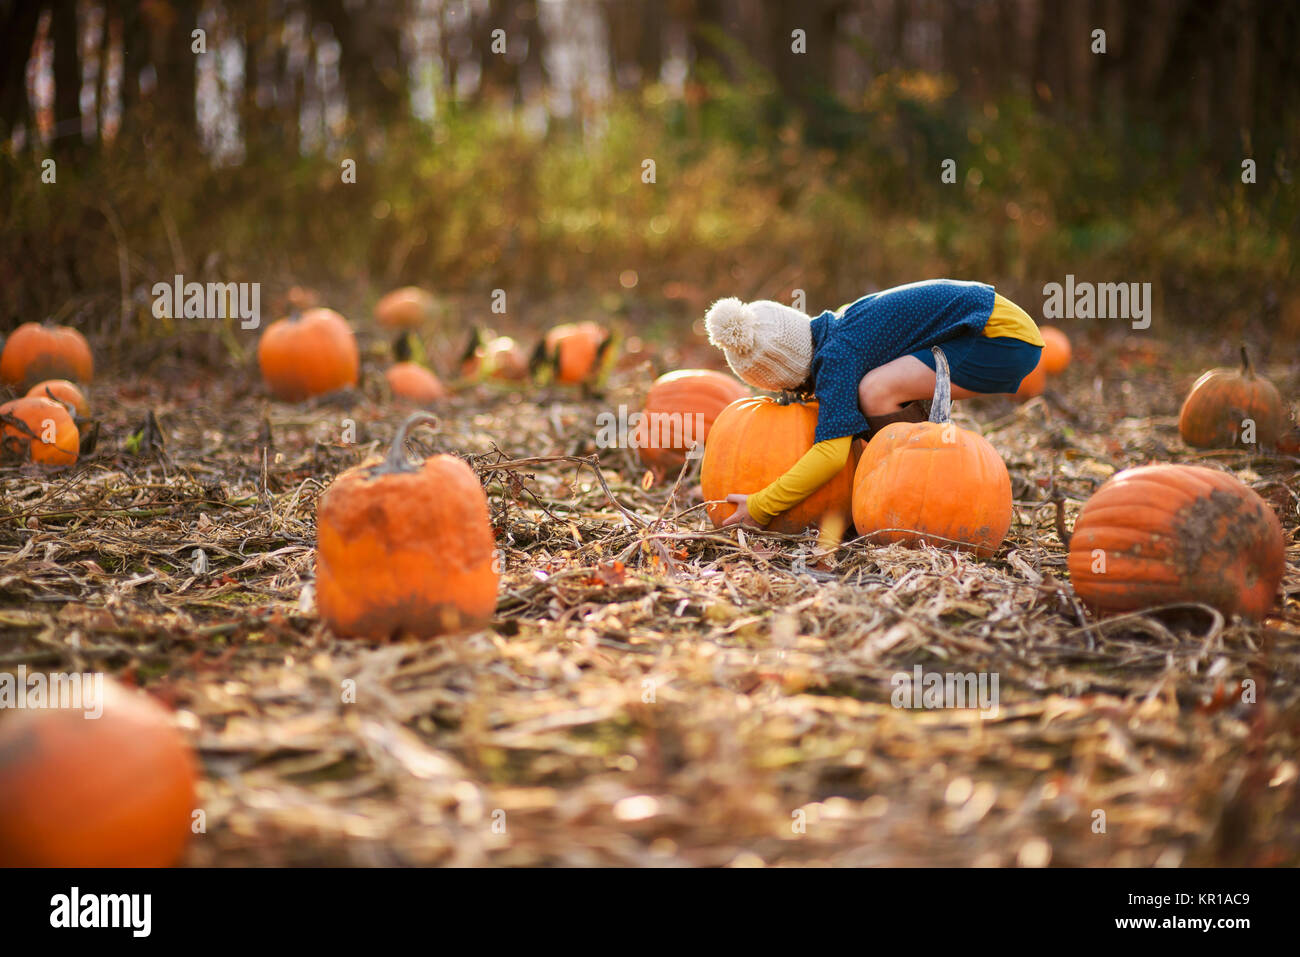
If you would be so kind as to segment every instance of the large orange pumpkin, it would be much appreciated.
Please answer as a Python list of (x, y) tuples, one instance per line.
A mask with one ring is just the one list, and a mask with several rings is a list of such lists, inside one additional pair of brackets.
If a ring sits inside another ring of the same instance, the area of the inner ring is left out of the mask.
[(385, 373), (386, 380), (395, 397), (422, 405), (431, 403), (448, 397), (450, 393), (434, 373), (425, 367), (410, 361), (395, 363)]
[(685, 462), (688, 448), (698, 445), (702, 448), (709, 431), (717, 417), (728, 404), (749, 394), (748, 388), (731, 376), (713, 370), (687, 369), (669, 373), (657, 379), (648, 392), (635, 438), (638, 455), (647, 466), (659, 474), (679, 470)]
[(27, 393), (29, 397), (42, 397), (51, 398), (72, 407), (77, 416), (84, 419), (90, 416), (90, 405), (84, 393), (73, 383), (65, 379), (54, 379), (42, 381), (31, 387)]
[(174, 723), (169, 711), (143, 692), (130, 690), (108, 677), (95, 701), (82, 700), (82, 708), (0, 709), (0, 866), (37, 867), (164, 867), (178, 863), (191, 833), (191, 817), (195, 803), (196, 763), (191, 748)]
[(1061, 330), (1055, 327), (1044, 326), (1039, 329), (1045, 344), (1042, 356), (1042, 362), (1047, 375), (1057, 375), (1064, 371), (1070, 363), (1072, 356), (1072, 347), (1068, 336)]
[(418, 287), (409, 286), (396, 289), (382, 297), (375, 306), (374, 312), (377, 322), (385, 328), (395, 330), (404, 330), (417, 328), (435, 314), (435, 300), (430, 293)]
[(314, 308), (270, 323), (259, 340), (258, 359), (264, 380), (274, 396), (285, 401), (298, 401), (357, 384), (360, 364), (358, 347), (350, 326), (340, 314), (327, 308)]
[(534, 374), (540, 382), (553, 381), (565, 384), (594, 383), (602, 377), (613, 357), (613, 339), (609, 331), (592, 321), (558, 325), (548, 331), (534, 354), (531, 364)]
[[(726, 406), (711, 425), (701, 467), (701, 485), (704, 498), (713, 502), (706, 511), (716, 527), (733, 513), (737, 506), (724, 500), (728, 494), (755, 494), (787, 472), (813, 445), (819, 404), (780, 400), (765, 396), (739, 398)], [(767, 527), (778, 532), (796, 533), (833, 517), (847, 526), (851, 505), (852, 480), (855, 457), (851, 456), (844, 469), (801, 503), (773, 519)]]
[(8, 401), (0, 406), (0, 452), (3, 456), (29, 459), (34, 463), (50, 466), (64, 466), (74, 464), (79, 456), (80, 433), (67, 408), (61, 403), (47, 397), (30, 396)]
[(420, 467), (407, 461), (403, 447), (410, 426), (436, 420), (426, 413), (415, 413), (400, 427), (386, 460), (369, 462), (344, 472), (321, 494), (317, 509), (316, 595), (320, 615), (335, 632), (343, 636), (381, 639), (405, 635), (428, 637), (473, 626), (489, 619), (495, 608), (499, 575), (494, 559), (494, 543), (485, 493), (475, 473), (462, 459), (446, 454), (431, 456)]
[(1070, 543), (1068, 565), (1075, 592), (1089, 605), (1101, 613), (1123, 612), (1178, 602), (1202, 602), (1226, 612), (1259, 618), (1273, 606), (1285, 565), (1283, 533), (1277, 516), (1258, 494), (1227, 473), (1199, 466), (1153, 465), (1124, 470), (1111, 478), (1089, 499), (1076, 521)]
[(951, 391), (949, 366), (941, 349), (935, 346), (936, 386), (930, 421), (922, 423), (897, 422), (884, 427), (872, 437), (858, 463), (853, 484), (853, 520), (859, 534), (874, 543), (924, 543), (973, 550), (985, 558), (995, 553), (1008, 533), (1012, 518), (1012, 497), (1009, 473), (999, 453), (979, 434), (958, 427), (950, 421)]
[(1245, 446), (1244, 439), (1249, 438), (1249, 420), (1254, 423), (1254, 448), (1272, 448), (1276, 443), (1284, 422), (1284, 407), (1278, 391), (1270, 381), (1255, 374), (1244, 346), (1241, 350), (1242, 366), (1240, 370), (1219, 368), (1208, 371), (1194, 383), (1180, 411), (1179, 430), (1184, 442), (1196, 448), (1228, 448)]
[(5, 343), (0, 359), (0, 377), (9, 384), (25, 388), (46, 379), (70, 379), (88, 383), (93, 377), (93, 357), (85, 339), (76, 329), (60, 326), (49, 326), (29, 321), (19, 326)]

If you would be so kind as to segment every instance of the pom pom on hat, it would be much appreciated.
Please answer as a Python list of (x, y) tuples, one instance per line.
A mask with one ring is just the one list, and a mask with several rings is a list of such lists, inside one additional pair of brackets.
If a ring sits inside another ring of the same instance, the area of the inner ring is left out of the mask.
[(755, 342), (755, 317), (751, 308), (736, 297), (728, 297), (716, 301), (706, 313), (706, 329), (710, 342), (719, 348), (745, 356), (753, 350)]

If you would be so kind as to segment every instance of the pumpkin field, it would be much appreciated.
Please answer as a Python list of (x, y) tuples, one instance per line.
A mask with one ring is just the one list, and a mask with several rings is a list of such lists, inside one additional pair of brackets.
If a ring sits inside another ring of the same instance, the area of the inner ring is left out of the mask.
[[(1293, 101), (1300, 5), (1186, 0), (1139, 28), (1117, 5), (1080, 2), (1125, 54), (1096, 62), (1064, 55), (1093, 22), (1052, 2), (984, 5), (975, 23), (932, 5), (866, 0), (838, 3), (374, 3), (270, 3), (0, 4), (0, 44), (22, 61), (0, 76), (0, 867), (190, 867), (1300, 867), (1300, 299)], [(726, 522), (816, 446), (819, 406), (813, 390), (752, 388), (709, 322), (725, 296), (843, 319), (863, 296), (942, 276), (988, 284), (1028, 313), (1046, 345), (1018, 391), (965, 397), (951, 338), (928, 343), (935, 391), (856, 432), (847, 465), (764, 528)], [(805, 7), (820, 12), (809, 69), (783, 53)], [(96, 682), (97, 721), (58, 698), (79, 681)], [(1226, 57), (1206, 39), (1231, 24), (1252, 38)], [(529, 52), (494, 61), (497, 26)], [(1012, 35), (1034, 43), (1033, 64), (1012, 57)], [(1184, 92), (1193, 66), (1214, 78)], [(972, 35), (982, 59), (950, 43)]]

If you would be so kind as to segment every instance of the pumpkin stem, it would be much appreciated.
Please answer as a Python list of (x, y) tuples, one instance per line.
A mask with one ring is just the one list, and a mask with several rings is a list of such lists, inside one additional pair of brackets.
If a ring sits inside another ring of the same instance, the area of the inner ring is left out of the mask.
[(1242, 362), (1242, 367), (1243, 375), (1247, 377), (1253, 377), (1254, 373), (1253, 367), (1250, 361), (1246, 347), (1243, 343), (1240, 347), (1240, 351)]
[(421, 424), (428, 424), (436, 428), (438, 424), (438, 418), (429, 412), (414, 412), (399, 426), (387, 455), (382, 463), (374, 470), (382, 474), (417, 471), (419, 467), (409, 461), (405, 453), (405, 444), (409, 431), (414, 427)]
[(950, 421), (952, 401), (951, 394), (951, 382), (949, 366), (945, 353), (938, 346), (934, 346), (931, 350), (936, 362), (936, 382), (929, 420), (931, 423), (945, 424)]

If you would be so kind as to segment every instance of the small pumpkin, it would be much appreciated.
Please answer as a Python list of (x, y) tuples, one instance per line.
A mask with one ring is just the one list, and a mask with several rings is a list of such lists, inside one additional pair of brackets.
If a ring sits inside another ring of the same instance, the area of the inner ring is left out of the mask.
[(1241, 349), (1242, 366), (1240, 370), (1217, 368), (1204, 373), (1193, 385), (1180, 411), (1179, 432), (1185, 443), (1195, 448), (1233, 448), (1245, 445), (1244, 439), (1251, 437), (1247, 420), (1253, 422), (1254, 441), (1249, 447), (1270, 448), (1275, 446), (1284, 422), (1284, 408), (1279, 392), (1269, 380), (1256, 375), (1244, 345)]
[(522, 348), (511, 337), (493, 336), (480, 329), (475, 329), (463, 354), (460, 365), (460, 375), (466, 379), (479, 381), (489, 379), (504, 381), (519, 381), (528, 378), (529, 362)]
[(112, 678), (104, 678), (102, 692), (79, 708), (55, 707), (0, 710), (0, 866), (33, 867), (163, 867), (177, 864), (190, 837), (197, 773), (194, 753), (165, 707), (145, 693), (126, 688)]
[(369, 461), (340, 475), (319, 498), (317, 509), (316, 595), (321, 618), (341, 636), (380, 639), (405, 635), (428, 637), (469, 627), (487, 620), (494, 613), (499, 577), (494, 560), (494, 541), (485, 493), (474, 471), (460, 458), (445, 454), (434, 455), (418, 466), (408, 461), (403, 448), (409, 428), (421, 423), (437, 423), (428, 413), (415, 413), (400, 426), (386, 459)]
[(274, 397), (285, 401), (296, 401), (357, 385), (360, 363), (357, 343), (349, 324), (339, 313), (327, 308), (313, 308), (273, 322), (265, 330), (258, 345), (258, 359), (263, 378)]
[(0, 455), (25, 459), (44, 466), (65, 466), (74, 464), (78, 459), (80, 444), (80, 433), (68, 409), (60, 402), (41, 396), (28, 396), (9, 401), (0, 406)]
[(379, 325), (389, 330), (407, 330), (417, 328), (433, 316), (436, 310), (436, 303), (432, 294), (418, 287), (406, 286), (392, 291), (383, 296), (376, 304), (374, 314)]
[(424, 405), (449, 397), (451, 393), (431, 370), (410, 360), (394, 364), (385, 371), (385, 378), (394, 396), (417, 404)]
[(592, 320), (559, 325), (549, 330), (535, 352), (530, 363), (531, 370), (539, 382), (553, 381), (564, 384), (595, 384), (602, 379), (615, 356), (614, 340), (610, 332)]
[[(704, 498), (713, 502), (706, 508), (713, 525), (720, 526), (734, 511), (737, 506), (724, 500), (729, 493), (752, 494), (760, 491), (787, 471), (813, 446), (819, 404), (786, 398), (777, 399), (767, 396), (749, 396), (732, 401), (718, 415), (711, 426), (701, 466), (701, 487)], [(796, 533), (831, 518), (847, 525), (851, 508), (852, 477), (856, 458), (852, 455), (843, 470), (801, 503), (774, 518), (767, 527), (778, 532)]]
[(38, 382), (49, 379), (70, 379), (88, 383), (93, 379), (94, 363), (88, 343), (78, 331), (69, 327), (45, 325), (33, 321), (21, 325), (10, 335), (0, 356), (0, 378), (12, 385), (26, 389)]
[(52, 379), (35, 384), (27, 393), (28, 397), (42, 397), (51, 398), (72, 407), (78, 417), (84, 419), (90, 416), (90, 405), (84, 393), (73, 383), (65, 379)]
[(1131, 611), (1172, 603), (1200, 601), (1228, 614), (1237, 613), (1259, 619), (1273, 607), (1285, 566), (1283, 533), (1277, 516), (1258, 494), (1227, 473), (1199, 466), (1153, 465), (1123, 470), (1104, 483), (1085, 505), (1075, 524), (1069, 546), (1068, 567), (1076, 595), (1102, 614)]
[(1057, 375), (1063, 372), (1069, 365), (1072, 358), (1072, 346), (1067, 334), (1058, 328), (1050, 326), (1044, 326), (1039, 329), (1045, 344), (1042, 356), (1043, 365), (1047, 375)]
[(997, 451), (979, 434), (951, 423), (951, 376), (946, 357), (939, 347), (932, 348), (936, 363), (936, 387), (928, 423), (895, 422), (873, 435), (858, 463), (853, 486), (853, 517), (858, 533), (874, 543), (926, 543), (972, 550), (985, 558), (994, 554), (1003, 542), (1012, 521), (1012, 496), (1009, 472)]
[(638, 455), (646, 466), (660, 474), (680, 470), (691, 446), (699, 445), (701, 449), (717, 417), (728, 404), (749, 394), (749, 390), (735, 378), (717, 371), (702, 369), (688, 369), (671, 372), (658, 378), (648, 392), (635, 438)]

